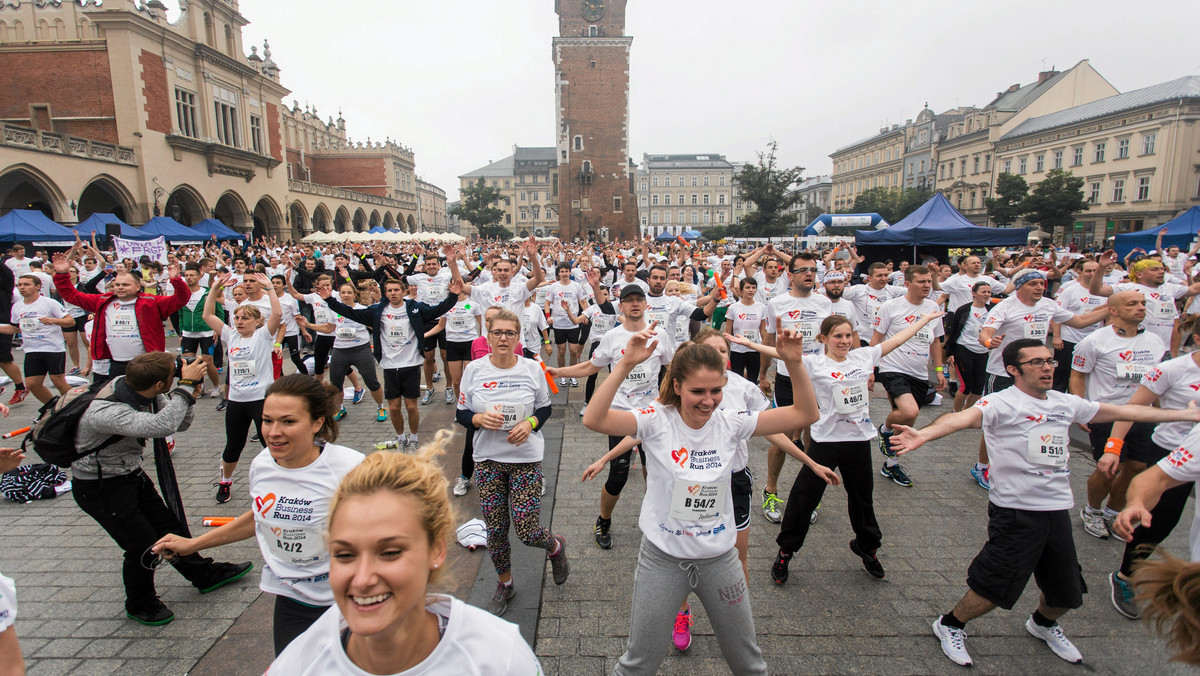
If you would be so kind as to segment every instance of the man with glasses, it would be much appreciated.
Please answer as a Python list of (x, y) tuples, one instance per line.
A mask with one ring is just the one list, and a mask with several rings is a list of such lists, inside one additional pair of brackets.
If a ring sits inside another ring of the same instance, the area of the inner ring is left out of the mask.
[(1105, 404), (1052, 390), (1055, 361), (1043, 338), (1020, 338), (1007, 342), (1001, 359), (1014, 386), (998, 393), (987, 394), (968, 409), (942, 416), (921, 430), (899, 425), (891, 441), (893, 452), (905, 455), (926, 443), (964, 429), (980, 429), (995, 454), (989, 496), (987, 541), (966, 572), (969, 589), (951, 611), (939, 616), (931, 626), (945, 654), (958, 665), (971, 666), (973, 662), (965, 647), (965, 623), (999, 606), (1010, 610), (1021, 596), (1031, 574), (1042, 593), (1038, 606), (1024, 625), (1028, 633), (1044, 641), (1057, 657), (1076, 664), (1083, 659), (1056, 621), (1070, 609), (1081, 607), (1086, 588), (1074, 546), (1071, 519), (1074, 500), (1069, 478), (1069, 428), (1071, 424), (1098, 424), (1122, 420), (1140, 422), (1200, 421), (1200, 411), (1191, 405), (1185, 410), (1166, 410), (1150, 406)]
[[(818, 270), (816, 254), (801, 252), (792, 257), (789, 263), (791, 285), (788, 293), (774, 298), (766, 305), (765, 317), (767, 334), (763, 337), (767, 345), (774, 346), (776, 331), (794, 329), (802, 337), (805, 356), (823, 354), (824, 348), (817, 340), (822, 321), (832, 314), (831, 300), (814, 292)], [(784, 463), (785, 452), (772, 444), (768, 448), (767, 476), (763, 494), (763, 511), (766, 518), (773, 523), (781, 523), (783, 502), (777, 496), (777, 482)], [(776, 407), (792, 406), (792, 385), (786, 366), (780, 359), (773, 359), (776, 369), (774, 388)], [(760, 367), (759, 382), (764, 391), (768, 390), (767, 373), (772, 362), (764, 359)], [(792, 436), (798, 447), (803, 448), (802, 430), (796, 430)]]

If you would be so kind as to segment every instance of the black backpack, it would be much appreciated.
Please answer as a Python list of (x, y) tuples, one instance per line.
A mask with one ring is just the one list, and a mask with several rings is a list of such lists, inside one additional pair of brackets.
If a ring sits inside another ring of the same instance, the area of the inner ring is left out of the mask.
[(106, 399), (113, 394), (111, 382), (78, 386), (61, 395), (51, 398), (39, 411), (39, 416), (22, 443), (23, 450), (27, 444), (32, 444), (33, 450), (46, 462), (62, 468), (69, 468), (75, 461), (100, 451), (121, 439), (122, 435), (114, 435), (95, 447), (85, 451), (78, 450), (76, 436), (81, 419), (91, 403), (97, 398)]

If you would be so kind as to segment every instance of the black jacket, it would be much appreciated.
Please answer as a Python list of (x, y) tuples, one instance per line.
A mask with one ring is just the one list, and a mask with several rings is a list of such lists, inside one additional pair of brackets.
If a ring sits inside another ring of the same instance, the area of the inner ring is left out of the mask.
[[(384, 309), (390, 306), (390, 302), (385, 300), (362, 309), (354, 309), (338, 301), (332, 295), (325, 301), (332, 310), (342, 316), (369, 327), (372, 335), (373, 353), (377, 361), (382, 359), (381, 337), (382, 331), (382, 316)], [(449, 293), (441, 303), (433, 307), (405, 297), (406, 313), (411, 323), (418, 342), (418, 349), (422, 355), (425, 351), (424, 338), (425, 326), (452, 309), (458, 300), (457, 294)]]

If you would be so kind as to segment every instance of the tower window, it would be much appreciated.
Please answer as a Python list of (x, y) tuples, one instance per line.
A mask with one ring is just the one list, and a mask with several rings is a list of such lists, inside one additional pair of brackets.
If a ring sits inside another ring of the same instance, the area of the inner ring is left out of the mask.
[(597, 26), (593, 25), (588, 27), (588, 37), (599, 37), (599, 30)]
[(580, 135), (575, 135), (573, 143), (573, 149), (576, 151), (582, 151), (583, 147), (582, 136)]

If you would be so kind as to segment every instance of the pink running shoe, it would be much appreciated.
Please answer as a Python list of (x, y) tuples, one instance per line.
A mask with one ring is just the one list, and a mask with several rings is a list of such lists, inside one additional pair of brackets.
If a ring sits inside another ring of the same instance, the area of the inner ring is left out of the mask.
[(673, 637), (674, 646), (680, 651), (687, 651), (691, 643), (691, 633), (690, 628), (692, 624), (692, 617), (689, 608), (682, 612), (678, 613), (674, 624)]

